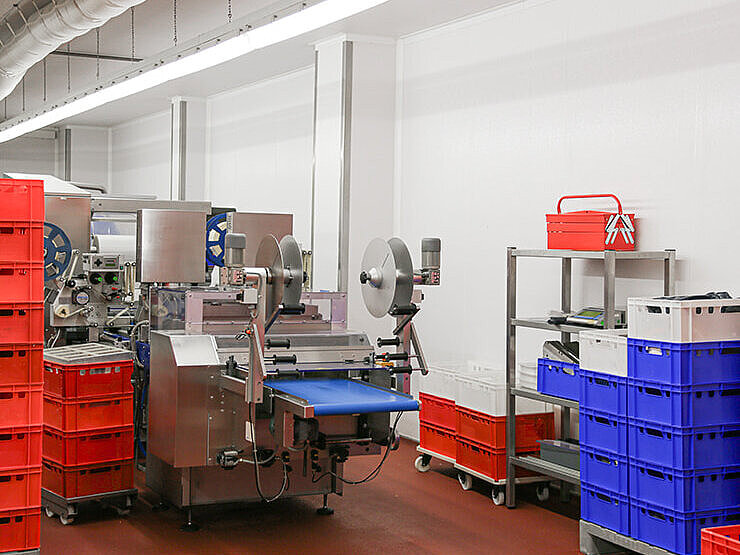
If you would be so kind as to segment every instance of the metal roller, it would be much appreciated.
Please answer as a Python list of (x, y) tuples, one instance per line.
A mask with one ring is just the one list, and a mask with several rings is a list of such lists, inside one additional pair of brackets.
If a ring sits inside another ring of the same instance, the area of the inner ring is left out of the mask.
[(413, 279), (414, 275), (411, 257), (406, 245), (400, 238), (393, 238), (386, 242), (382, 239), (378, 238), (372, 240), (366, 249), (362, 260), (360, 278), (363, 300), (369, 312), (377, 318), (383, 317), (395, 306), (404, 307), (410, 305), (413, 291)]
[(279, 244), (276, 238), (272, 235), (267, 235), (261, 241), (256, 254), (255, 263), (256, 267), (263, 267), (268, 269), (268, 283), (266, 289), (265, 318), (269, 321), (278, 309), (283, 299), (285, 286), (284, 277), (284, 266), (282, 252)]
[(279, 247), (282, 254), (283, 264), (283, 279), (284, 283), (283, 302), (284, 305), (298, 305), (302, 294), (303, 278), (303, 263), (301, 250), (295, 238), (291, 235), (286, 235), (280, 240)]

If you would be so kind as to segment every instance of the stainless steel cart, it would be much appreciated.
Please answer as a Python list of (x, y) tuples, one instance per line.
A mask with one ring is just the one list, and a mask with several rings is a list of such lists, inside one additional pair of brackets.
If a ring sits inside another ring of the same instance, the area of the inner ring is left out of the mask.
[(65, 498), (57, 494), (46, 489), (42, 488), (42, 506), (47, 516), (51, 518), (58, 515), (61, 523), (64, 525), (72, 524), (78, 514), (78, 508), (80, 504), (90, 501), (95, 501), (99, 503), (104, 507), (110, 506), (116, 510), (120, 516), (128, 515), (138, 495), (138, 490), (134, 488), (130, 489), (85, 496), (70, 498)]

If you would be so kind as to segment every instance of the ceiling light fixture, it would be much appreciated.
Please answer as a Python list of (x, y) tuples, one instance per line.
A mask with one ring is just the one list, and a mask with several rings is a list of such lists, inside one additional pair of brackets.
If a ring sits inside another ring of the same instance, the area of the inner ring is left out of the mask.
[(287, 16), (171, 62), (160, 65), (135, 76), (123, 80), (49, 110), (29, 119), (20, 121), (5, 128), (0, 124), (0, 144), (31, 132), (57, 123), (68, 118), (181, 77), (187, 76), (234, 59), (249, 53), (296, 37), (347, 18), (384, 3), (389, 0), (324, 0), (319, 3)]

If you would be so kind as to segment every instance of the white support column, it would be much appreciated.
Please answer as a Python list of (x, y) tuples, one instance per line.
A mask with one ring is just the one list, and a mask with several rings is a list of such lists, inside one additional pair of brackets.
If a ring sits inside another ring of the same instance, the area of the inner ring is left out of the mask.
[(206, 99), (185, 97), (173, 97), (171, 104), (171, 157), (170, 200), (205, 200), (206, 136)]
[(385, 38), (342, 35), (317, 44), (314, 154), (313, 259), (314, 289), (340, 290), (349, 292), (348, 324), (355, 328), (365, 329), (371, 334), (386, 328), (369, 315), (363, 305), (357, 281), (361, 259), (365, 246), (374, 237), (390, 238), (393, 230), (393, 194), (395, 99), (395, 41)]

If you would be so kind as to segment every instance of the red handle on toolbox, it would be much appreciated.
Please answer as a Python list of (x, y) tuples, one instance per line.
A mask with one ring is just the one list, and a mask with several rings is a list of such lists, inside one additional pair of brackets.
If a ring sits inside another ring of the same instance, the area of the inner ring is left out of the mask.
[(560, 214), (562, 201), (567, 199), (590, 198), (612, 198), (616, 201), (618, 208), (618, 213), (621, 214), (623, 212), (621, 203), (617, 196), (613, 194), (590, 194), (588, 195), (574, 195), (564, 196), (559, 199), (557, 206), (557, 213)]

